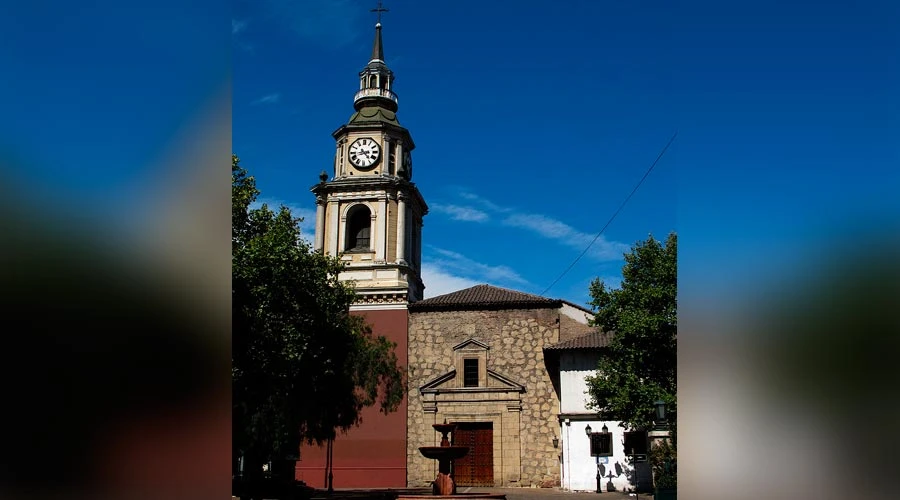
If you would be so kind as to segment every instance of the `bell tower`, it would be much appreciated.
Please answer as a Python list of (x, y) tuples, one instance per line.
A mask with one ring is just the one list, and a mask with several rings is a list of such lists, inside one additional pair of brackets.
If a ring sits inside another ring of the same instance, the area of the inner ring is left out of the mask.
[(320, 175), (320, 183), (312, 187), (317, 206), (315, 249), (329, 255), (340, 256), (347, 266), (338, 279), (355, 282), (360, 299), (353, 310), (369, 310), (403, 306), (422, 299), (424, 287), (421, 277), (421, 251), (422, 217), (428, 213), (428, 207), (412, 179), (412, 152), (415, 146), (408, 130), (401, 126), (397, 118), (398, 98), (393, 89), (394, 75), (385, 62), (382, 38), (382, 28), (380, 20), (375, 26), (375, 35), (370, 60), (359, 73), (359, 87), (353, 99), (354, 112), (347, 123), (332, 133), (336, 145), (331, 176), (324, 170)]
[[(385, 10), (378, 2), (375, 36), (370, 59), (358, 75), (359, 85), (353, 100), (354, 112), (347, 122), (332, 133), (335, 143), (334, 161), (330, 171), (321, 171), (319, 183), (311, 188), (316, 200), (316, 226), (314, 246), (317, 251), (340, 258), (345, 265), (338, 278), (355, 284), (358, 301), (350, 307), (350, 314), (364, 317), (374, 335), (383, 336), (396, 344), (394, 351), (401, 370), (408, 364), (408, 305), (422, 299), (424, 287), (421, 277), (421, 251), (422, 219), (429, 209), (412, 179), (412, 151), (416, 148), (408, 130), (397, 120), (398, 98), (394, 91), (394, 75), (385, 62), (380, 17)], [(302, 444), (295, 477), (316, 488), (402, 488), (407, 486), (407, 401), (405, 397), (396, 412), (384, 415), (375, 407), (363, 408), (361, 425), (331, 439), (325, 447)]]

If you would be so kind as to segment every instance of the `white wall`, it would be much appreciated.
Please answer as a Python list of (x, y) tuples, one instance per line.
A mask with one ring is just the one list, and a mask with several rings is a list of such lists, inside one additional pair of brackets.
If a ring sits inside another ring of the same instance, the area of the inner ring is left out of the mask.
[(588, 403), (586, 377), (595, 373), (599, 357), (598, 353), (591, 351), (580, 351), (573, 350), (560, 353), (560, 389), (561, 393), (560, 408), (560, 413), (588, 413), (587, 405)]
[[(632, 470), (626, 459), (624, 447), (624, 430), (617, 421), (602, 421), (590, 418), (593, 412), (587, 409), (588, 398), (586, 394), (587, 386), (585, 377), (594, 373), (596, 369), (598, 354), (587, 351), (573, 351), (560, 353), (560, 369), (561, 413), (574, 416), (560, 425), (560, 453), (562, 457), (561, 488), (576, 491), (596, 491), (596, 477), (599, 465), (603, 478), (601, 482), (601, 491), (608, 491), (608, 482), (618, 491), (633, 490), (635, 485), (628, 481)], [(591, 457), (590, 452), (590, 442), (585, 431), (587, 424), (591, 426), (593, 432), (600, 432), (605, 423), (612, 436), (613, 455), (609, 457)], [(650, 471), (648, 463), (638, 464), (638, 478), (642, 483), (650, 480)], [(580, 418), (574, 417), (580, 414)]]
[(561, 312), (567, 316), (583, 324), (588, 324), (588, 321), (594, 316), (582, 310), (565, 303), (563, 303), (560, 309)]
[[(612, 482), (613, 487), (618, 491), (635, 488), (628, 480), (631, 469), (627, 462), (623, 447), (624, 431), (615, 421), (570, 421), (569, 424), (563, 423), (561, 427), (561, 452), (563, 456), (562, 487), (569, 490), (580, 491), (596, 491), (596, 477), (599, 465), (603, 478), (601, 482), (601, 491), (608, 491), (608, 482)], [(605, 423), (612, 435), (613, 457), (590, 457), (590, 442), (585, 432), (586, 425), (590, 425), (593, 432), (599, 432)]]

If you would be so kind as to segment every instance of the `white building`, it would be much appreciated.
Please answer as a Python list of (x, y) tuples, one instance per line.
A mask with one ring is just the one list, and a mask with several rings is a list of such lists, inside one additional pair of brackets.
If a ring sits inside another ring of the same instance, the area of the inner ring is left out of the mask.
[[(545, 350), (547, 358), (553, 360), (551, 368), (559, 371), (558, 386), (560, 405), (558, 416), (560, 427), (558, 452), (560, 460), (561, 488), (572, 491), (596, 491), (598, 487), (597, 475), (600, 474), (600, 491), (634, 491), (638, 485), (639, 492), (651, 489), (652, 479), (649, 465), (645, 458), (649, 446), (646, 432), (628, 432), (620, 426), (618, 421), (600, 420), (597, 414), (588, 409), (587, 383), (585, 377), (595, 374), (600, 356), (610, 340), (609, 333), (592, 332), (585, 335), (550, 346)], [(589, 428), (594, 435), (606, 431), (608, 436), (594, 438), (603, 441), (603, 456), (591, 456), (591, 438), (587, 433)], [(637, 465), (637, 482), (630, 461), (627, 457), (626, 438), (629, 449), (634, 445), (637, 453), (645, 455)]]

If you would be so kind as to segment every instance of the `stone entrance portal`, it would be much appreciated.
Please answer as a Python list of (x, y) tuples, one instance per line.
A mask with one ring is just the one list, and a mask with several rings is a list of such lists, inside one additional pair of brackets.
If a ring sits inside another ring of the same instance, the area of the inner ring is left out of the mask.
[(469, 447), (469, 454), (455, 461), (453, 474), (454, 480), (458, 486), (479, 486), (494, 487), (494, 477), (493, 456), (494, 452), (493, 439), (493, 422), (457, 422), (457, 427), (453, 435), (453, 445)]

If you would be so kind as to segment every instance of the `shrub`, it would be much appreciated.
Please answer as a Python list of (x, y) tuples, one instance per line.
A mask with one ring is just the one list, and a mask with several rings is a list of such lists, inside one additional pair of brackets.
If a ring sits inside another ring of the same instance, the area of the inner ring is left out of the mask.
[(677, 479), (677, 454), (675, 446), (666, 440), (651, 449), (649, 456), (649, 460), (652, 468), (655, 486), (658, 489), (672, 489), (676, 487)]

